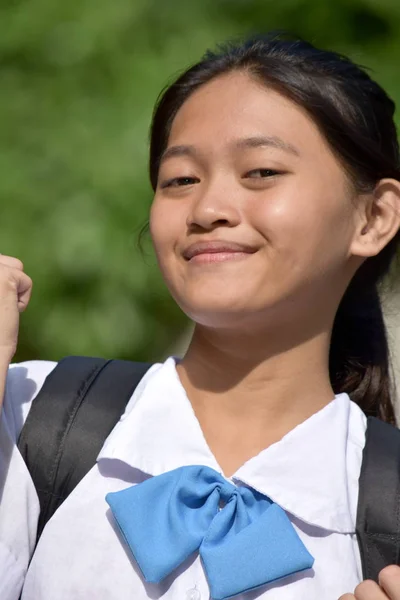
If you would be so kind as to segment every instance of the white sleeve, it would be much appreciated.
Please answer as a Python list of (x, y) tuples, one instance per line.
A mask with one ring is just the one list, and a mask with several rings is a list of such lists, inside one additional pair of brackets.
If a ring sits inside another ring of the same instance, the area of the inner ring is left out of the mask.
[(39, 510), (39, 501), (32, 481), (23, 459), (17, 447), (17, 441), (33, 400), (42, 386), (46, 377), (55, 367), (57, 363), (44, 361), (31, 361), (11, 365), (8, 373), (4, 403), (0, 415), (0, 600), (17, 600), (20, 594), (30, 558), (34, 548)]

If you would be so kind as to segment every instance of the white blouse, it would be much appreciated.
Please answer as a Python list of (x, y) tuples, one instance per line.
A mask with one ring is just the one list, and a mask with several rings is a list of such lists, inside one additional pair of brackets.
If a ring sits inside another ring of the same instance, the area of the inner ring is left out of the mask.
[[(5, 401), (0, 424), (0, 600), (18, 600), (23, 587), (22, 600), (119, 600), (123, 599), (210, 600), (209, 589), (199, 556), (192, 556), (160, 584), (146, 584), (134, 559), (122, 541), (105, 498), (106, 494), (140, 483), (149, 476), (155, 476), (185, 465), (204, 465), (222, 472), (207, 443), (177, 374), (174, 358), (170, 358), (163, 364), (154, 365), (139, 385), (128, 405), (125, 413), (106, 441), (95, 465), (50, 520), (32, 557), (39, 507), (36, 492), (23, 460), (15, 444), (32, 401), (56, 363), (36, 361), (12, 365), (9, 372)], [(313, 568), (237, 596), (234, 600), (337, 600), (342, 594), (353, 591), (362, 578), (359, 552), (355, 534), (358, 482), (365, 439), (366, 418), (346, 394), (340, 394), (327, 406), (291, 431), (285, 437), (242, 465), (230, 480), (252, 487), (270, 498), (285, 510), (304, 544), (315, 559)]]

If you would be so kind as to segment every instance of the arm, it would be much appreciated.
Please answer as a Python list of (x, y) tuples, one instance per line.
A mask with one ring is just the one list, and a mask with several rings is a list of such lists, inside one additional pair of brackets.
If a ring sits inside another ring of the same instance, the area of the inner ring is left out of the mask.
[(23, 264), (17, 259), (0, 255), (0, 597), (5, 600), (17, 600), (21, 590), (34, 542), (38, 511), (38, 500), (32, 483), (15, 445), (10, 425), (13, 421), (2, 409), (9, 366), (16, 350), (19, 325), (19, 315), (27, 306), (30, 298), (32, 285), (30, 278), (23, 272)]

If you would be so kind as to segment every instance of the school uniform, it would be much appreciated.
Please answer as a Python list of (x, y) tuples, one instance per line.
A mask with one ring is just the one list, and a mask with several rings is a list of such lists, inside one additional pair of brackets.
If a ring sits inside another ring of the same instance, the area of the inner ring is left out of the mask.
[[(154, 365), (137, 387), (121, 419), (105, 442), (96, 464), (61, 506), (47, 525), (33, 555), (39, 504), (32, 480), (15, 444), (32, 401), (56, 363), (33, 361), (10, 366), (0, 429), (0, 600), (17, 600), (23, 587), (22, 600), (118, 600), (131, 598), (135, 600), (209, 600), (210, 588), (203, 562), (195, 551), (159, 583), (146, 583), (142, 573), (106, 499), (108, 494), (148, 482), (182, 467), (202, 465), (220, 477), (224, 475), (208, 446), (176, 371), (175, 358), (169, 358), (165, 363)], [(283, 509), (299, 539), (314, 559), (313, 566), (235, 596), (235, 600), (337, 600), (344, 593), (351, 592), (362, 579), (360, 557), (355, 532), (359, 477), (366, 430), (366, 417), (346, 394), (339, 394), (328, 405), (290, 432), (285, 437), (242, 465), (227, 482), (243, 491), (255, 491)], [(153, 553), (157, 555), (157, 537), (152, 543)], [(251, 562), (252, 556), (243, 556), (242, 560)], [(146, 533), (146, 521), (140, 530)]]

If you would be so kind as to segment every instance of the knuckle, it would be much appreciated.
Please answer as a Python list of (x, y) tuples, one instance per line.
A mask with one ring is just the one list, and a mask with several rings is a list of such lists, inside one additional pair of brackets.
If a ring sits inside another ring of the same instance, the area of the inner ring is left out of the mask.
[(20, 286), (20, 282), (25, 281), (27, 287), (31, 285), (31, 281), (29, 277), (23, 273), (18, 269), (7, 267), (0, 269), (0, 285), (3, 290), (7, 290), (17, 292)]
[(0, 265), (5, 268), (18, 269), (16, 270), (23, 271), (24, 269), (24, 263), (18, 258), (12, 256), (0, 255)]
[(16, 258), (14, 258), (13, 265), (14, 268), (23, 271), (24, 269), (24, 264), (20, 259)]

